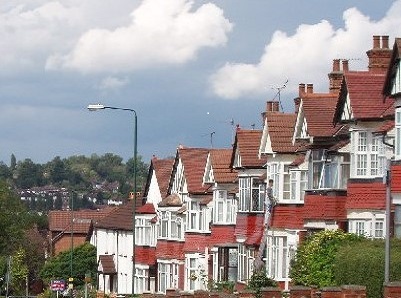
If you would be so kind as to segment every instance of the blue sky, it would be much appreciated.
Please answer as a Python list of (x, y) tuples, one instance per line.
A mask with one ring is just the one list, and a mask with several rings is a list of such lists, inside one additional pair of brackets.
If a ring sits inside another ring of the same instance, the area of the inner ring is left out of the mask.
[(285, 111), (293, 112), (293, 98), (297, 95), (299, 83), (313, 83), (315, 91), (327, 92), (328, 88), (327, 74), (331, 71), (332, 60), (336, 58), (350, 58), (350, 69), (367, 69), (366, 51), (372, 48), (372, 35), (389, 35), (391, 47), (395, 37), (401, 37), (401, 1), (373, 0), (209, 0), (117, 0), (67, 0), (59, 1), (37, 0), (2, 0), (0, 11), (0, 100), (2, 104), (0, 122), (0, 159), (9, 165), (11, 153), (19, 160), (29, 158), (38, 163), (44, 163), (58, 156), (102, 154), (110, 152), (121, 156), (126, 160), (133, 155), (133, 116), (128, 112), (109, 110), (90, 112), (85, 107), (92, 103), (135, 109), (138, 116), (138, 153), (148, 163), (153, 154), (161, 158), (174, 155), (178, 144), (193, 147), (228, 147), (232, 144), (233, 129), (237, 124), (244, 128), (262, 128), (261, 116), (266, 101), (275, 98), (278, 88), (288, 81), (280, 96)]

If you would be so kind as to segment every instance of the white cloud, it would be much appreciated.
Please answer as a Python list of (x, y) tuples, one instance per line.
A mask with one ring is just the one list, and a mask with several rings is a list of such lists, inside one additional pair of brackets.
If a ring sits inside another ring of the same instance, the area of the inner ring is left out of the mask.
[(382, 20), (373, 21), (355, 8), (348, 9), (343, 14), (344, 28), (335, 29), (328, 21), (324, 20), (316, 24), (308, 25), (304, 24), (299, 26), (294, 34), (290, 36), (284, 32), (276, 31), (264, 51), (258, 63), (254, 64), (236, 63), (231, 62), (226, 64), (210, 77), (210, 82), (214, 93), (222, 98), (234, 99), (251, 94), (265, 94), (268, 87), (282, 83), (289, 78), (289, 88), (296, 90), (298, 83), (313, 83), (319, 90), (328, 91), (327, 73), (331, 71), (332, 60), (336, 58), (344, 58), (351, 59), (350, 68), (355, 58), (359, 62), (357, 67), (366, 69), (367, 61), (365, 52), (372, 48), (372, 35), (389, 35), (390, 39), (398, 36), (401, 25), (401, 1), (397, 0), (392, 6)]
[(113, 89), (118, 89), (128, 84), (129, 82), (128, 78), (120, 78), (116, 77), (108, 76), (101, 81), (98, 87), (98, 88), (102, 90)]
[(227, 33), (231, 31), (232, 25), (224, 16), (222, 10), (213, 4), (205, 4), (193, 11), (193, 1), (185, 0), (144, 0), (138, 8), (131, 15), (132, 19), (130, 24), (112, 29), (92, 29), (82, 34), (75, 46), (68, 54), (58, 53), (48, 58), (46, 68), (51, 69), (74, 69), (85, 73), (102, 72), (125, 72), (165, 64), (182, 64), (195, 58), (199, 50), (204, 47), (217, 47), (225, 44), (227, 40)]

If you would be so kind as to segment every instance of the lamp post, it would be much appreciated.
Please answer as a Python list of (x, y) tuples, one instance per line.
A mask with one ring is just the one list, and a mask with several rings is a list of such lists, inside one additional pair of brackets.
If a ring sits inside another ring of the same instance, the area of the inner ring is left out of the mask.
[(130, 112), (134, 114), (134, 154), (133, 158), (134, 176), (134, 184), (133, 193), (134, 191), (132, 218), (132, 222), (133, 244), (133, 249), (132, 264), (133, 262), (132, 271), (132, 295), (136, 294), (135, 293), (135, 236), (135, 224), (136, 210), (137, 188), (137, 114), (134, 109), (124, 108), (109, 106), (105, 106), (101, 104), (90, 104), (87, 108), (91, 111), (96, 111), (106, 109), (119, 110), (126, 111)]

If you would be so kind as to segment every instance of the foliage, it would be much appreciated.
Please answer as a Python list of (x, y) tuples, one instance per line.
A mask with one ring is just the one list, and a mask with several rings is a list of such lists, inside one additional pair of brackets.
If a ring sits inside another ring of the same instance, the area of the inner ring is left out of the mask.
[(85, 274), (89, 273), (92, 277), (96, 276), (97, 269), (96, 254), (96, 247), (88, 243), (82, 245), (73, 249), (72, 254), (72, 264), (71, 261), (71, 250), (62, 252), (48, 261), (41, 270), (40, 275), (46, 282), (49, 282), (53, 279), (62, 279), (67, 280), (71, 275), (71, 263), (72, 265), (72, 276), (74, 279), (74, 285), (77, 286), (84, 284)]
[(261, 289), (265, 287), (273, 287), (277, 286), (276, 282), (272, 279), (268, 278), (265, 270), (257, 270), (259, 271), (254, 271), (251, 277), (248, 282), (247, 289), (254, 291), (256, 297), (261, 297), (262, 293), (261, 294)]
[(29, 218), (28, 214), (20, 200), (10, 189), (6, 183), (0, 181), (0, 255), (10, 255), (17, 249), (23, 241), (24, 230), (29, 226)]
[(21, 248), (16, 251), (12, 257), (10, 272), (11, 274), (11, 286), (13, 294), (19, 296), (25, 294), (26, 280), (28, 276), (28, 268), (25, 262), (25, 251)]
[(298, 284), (308, 286), (316, 286), (321, 287), (332, 286), (335, 284), (334, 271), (334, 261), (336, 257), (336, 254), (340, 246), (346, 243), (356, 241), (361, 241), (363, 238), (354, 234), (346, 233), (340, 230), (329, 230), (316, 233), (306, 240), (298, 249), (295, 258), (292, 262), (290, 272), (290, 276), (295, 284)]
[(234, 292), (235, 286), (235, 282), (233, 281), (219, 281), (215, 282), (214, 280), (210, 279), (209, 278), (208, 285), (208, 290), (211, 291), (223, 292), (232, 294)]
[[(383, 291), (384, 273), (385, 245), (384, 240), (371, 240), (367, 239), (361, 242), (349, 243), (339, 248), (335, 260), (334, 270), (335, 280), (337, 284), (355, 284), (367, 286), (367, 297), (372, 298), (381, 297)], [(391, 246), (390, 277), (390, 281), (401, 280), (401, 239), (391, 239)]]

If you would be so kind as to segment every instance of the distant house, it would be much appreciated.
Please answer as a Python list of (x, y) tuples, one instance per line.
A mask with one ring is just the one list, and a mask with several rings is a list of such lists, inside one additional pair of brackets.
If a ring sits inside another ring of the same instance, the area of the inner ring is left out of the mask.
[(96, 210), (62, 211), (50, 211), (48, 216), (49, 224), (48, 240), (50, 249), (49, 255), (53, 256), (63, 251), (69, 250), (73, 247), (77, 247), (85, 242), (89, 242), (92, 235), (94, 223), (106, 216), (112, 209), (109, 207), (104, 209)]

